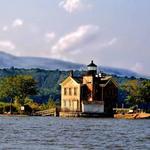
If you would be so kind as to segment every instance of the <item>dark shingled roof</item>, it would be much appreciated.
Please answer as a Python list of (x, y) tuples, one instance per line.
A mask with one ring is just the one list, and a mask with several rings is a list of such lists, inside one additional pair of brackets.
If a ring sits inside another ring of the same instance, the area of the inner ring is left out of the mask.
[(102, 78), (101, 77), (100, 84), (98, 85), (102, 86), (106, 86), (106, 85), (112, 78), (112, 76), (106, 76)]
[(105, 84), (109, 81), (107, 80), (102, 80), (101, 79), (100, 84)]

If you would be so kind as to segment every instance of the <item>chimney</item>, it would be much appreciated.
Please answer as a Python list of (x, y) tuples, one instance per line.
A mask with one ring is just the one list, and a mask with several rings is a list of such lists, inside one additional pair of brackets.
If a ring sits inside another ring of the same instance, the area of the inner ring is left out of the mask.
[(73, 70), (70, 70), (69, 75), (69, 76), (73, 77)]

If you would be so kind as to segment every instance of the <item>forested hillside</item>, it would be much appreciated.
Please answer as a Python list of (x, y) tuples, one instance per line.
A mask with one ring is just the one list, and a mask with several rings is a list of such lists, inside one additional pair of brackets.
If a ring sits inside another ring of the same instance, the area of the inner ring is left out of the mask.
[[(67, 77), (70, 72), (70, 71), (51, 70), (35, 69), (18, 69), (11, 67), (13, 68), (7, 69), (0, 69), (0, 78), (19, 75), (30, 75), (36, 80), (38, 88), (38, 94), (35, 96), (31, 98), (35, 100), (34, 101), (42, 103), (47, 101), (50, 98), (56, 101), (60, 101), (60, 85), (61, 81)], [(123, 100), (124, 101), (126, 94), (122, 89), (122, 85), (131, 80), (135, 80), (134, 76), (130, 78), (126, 77), (120, 77), (114, 76), (115, 79), (118, 83), (120, 87), (119, 90), (119, 101), (121, 104)], [(74, 71), (74, 75), (77, 76), (79, 76), (83, 74), (85, 72), (81, 71), (76, 70), (78, 71)], [(144, 80), (142, 79), (135, 79), (138, 80)]]
[[(51, 70), (33, 69), (18, 69), (11, 67), (13, 68), (7, 69), (0, 69), (0, 78), (9, 77), (19, 75), (30, 75), (36, 80), (38, 88), (38, 94), (34, 97), (32, 97), (35, 101), (40, 102), (47, 102), (48, 99), (51, 98), (55, 100), (60, 100), (60, 85), (59, 85), (64, 78), (67, 77), (70, 71)], [(83, 73), (79, 71), (76, 71), (73, 73), (77, 76), (81, 75)]]

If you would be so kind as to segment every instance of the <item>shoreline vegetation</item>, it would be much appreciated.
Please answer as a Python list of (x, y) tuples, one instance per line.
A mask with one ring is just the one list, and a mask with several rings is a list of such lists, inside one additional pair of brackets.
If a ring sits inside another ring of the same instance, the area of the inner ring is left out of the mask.
[[(66, 77), (68, 72), (63, 72), (63, 75), (59, 70), (52, 72), (48, 76), (48, 78), (42, 78), (41, 74), (46, 72), (41, 70), (37, 72), (40, 74), (37, 79), (37, 74), (32, 75), (31, 73), (30, 75), (24, 70), (24, 74), (9, 74), (9, 71), (5, 72), (5, 76), (0, 77), (0, 116), (50, 116), (57, 116), (60, 109), (60, 90), (59, 85), (60, 81)], [(146, 79), (127, 78), (127, 77), (122, 78), (113, 76), (118, 82), (119, 84), (118, 101), (116, 105), (116, 111), (114, 111), (114, 118), (121, 119), (133, 119), (150, 118), (150, 80)], [(14, 73), (15, 73), (15, 69), (9, 69)], [(129, 110), (133, 110), (133, 113), (129, 112)], [(79, 71), (75, 74), (78, 75)], [(55, 77), (57, 73), (57, 79)], [(144, 112), (137, 111), (141, 110)], [(21, 70), (17, 70), (18, 72)], [(40, 97), (40, 102), (39, 100)]]
[[(44, 117), (48, 116), (57, 117), (59, 116), (60, 108), (60, 106), (55, 104), (53, 100), (49, 100), (48, 103), (44, 104), (38, 104), (28, 99), (26, 100), (25, 101), (25, 110), (21, 110), (21, 105), (16, 102), (15, 101), (13, 105), (12, 103), (12, 107), (13, 113), (10, 112), (10, 104), (8, 103), (0, 102), (0, 117), (25, 117), (40, 116)], [(134, 110), (127, 108), (115, 108), (114, 111), (114, 119), (132, 119), (130, 120), (139, 119), (150, 119), (150, 113), (143, 112), (142, 110)], [(97, 117), (100, 118), (102, 117)]]
[(13, 104), (2, 102), (0, 102), (0, 116), (52, 116), (57, 114), (55, 113), (59, 114), (58, 113), (57, 109), (58, 111), (59, 106), (56, 106), (56, 103), (52, 100), (50, 99), (47, 103), (39, 104), (29, 99), (25, 99), (24, 105), (22, 105), (16, 101), (15, 100)]
[[(25, 102), (25, 106), (24, 104), (25, 110), (21, 110), (21, 105), (15, 101), (11, 106), (10, 103), (0, 102), (0, 117), (21, 117), (38, 116), (43, 116), (41, 117), (51, 116), (55, 117), (59, 116), (60, 106), (55, 104), (56, 103), (52, 100), (49, 100), (48, 103), (44, 104), (40, 104), (36, 103), (29, 99), (26, 99)], [(114, 119), (150, 119), (150, 113), (143, 112), (142, 110), (135, 110), (127, 108), (115, 108), (114, 111)], [(10, 111), (10, 105), (12, 108), (11, 108), (13, 112), (12, 114)], [(100, 116), (99, 118), (101, 118)]]

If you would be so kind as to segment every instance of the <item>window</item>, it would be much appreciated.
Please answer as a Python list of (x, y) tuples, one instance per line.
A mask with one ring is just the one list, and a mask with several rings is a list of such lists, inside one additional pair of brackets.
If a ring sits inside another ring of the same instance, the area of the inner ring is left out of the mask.
[(67, 95), (67, 88), (64, 88), (64, 95)]
[(71, 107), (71, 101), (69, 99), (69, 107)]
[(74, 91), (74, 95), (77, 95), (77, 88), (75, 86)]
[(73, 89), (69, 88), (69, 95), (72, 95), (72, 90)]
[(64, 107), (66, 107), (66, 100), (64, 100)]

